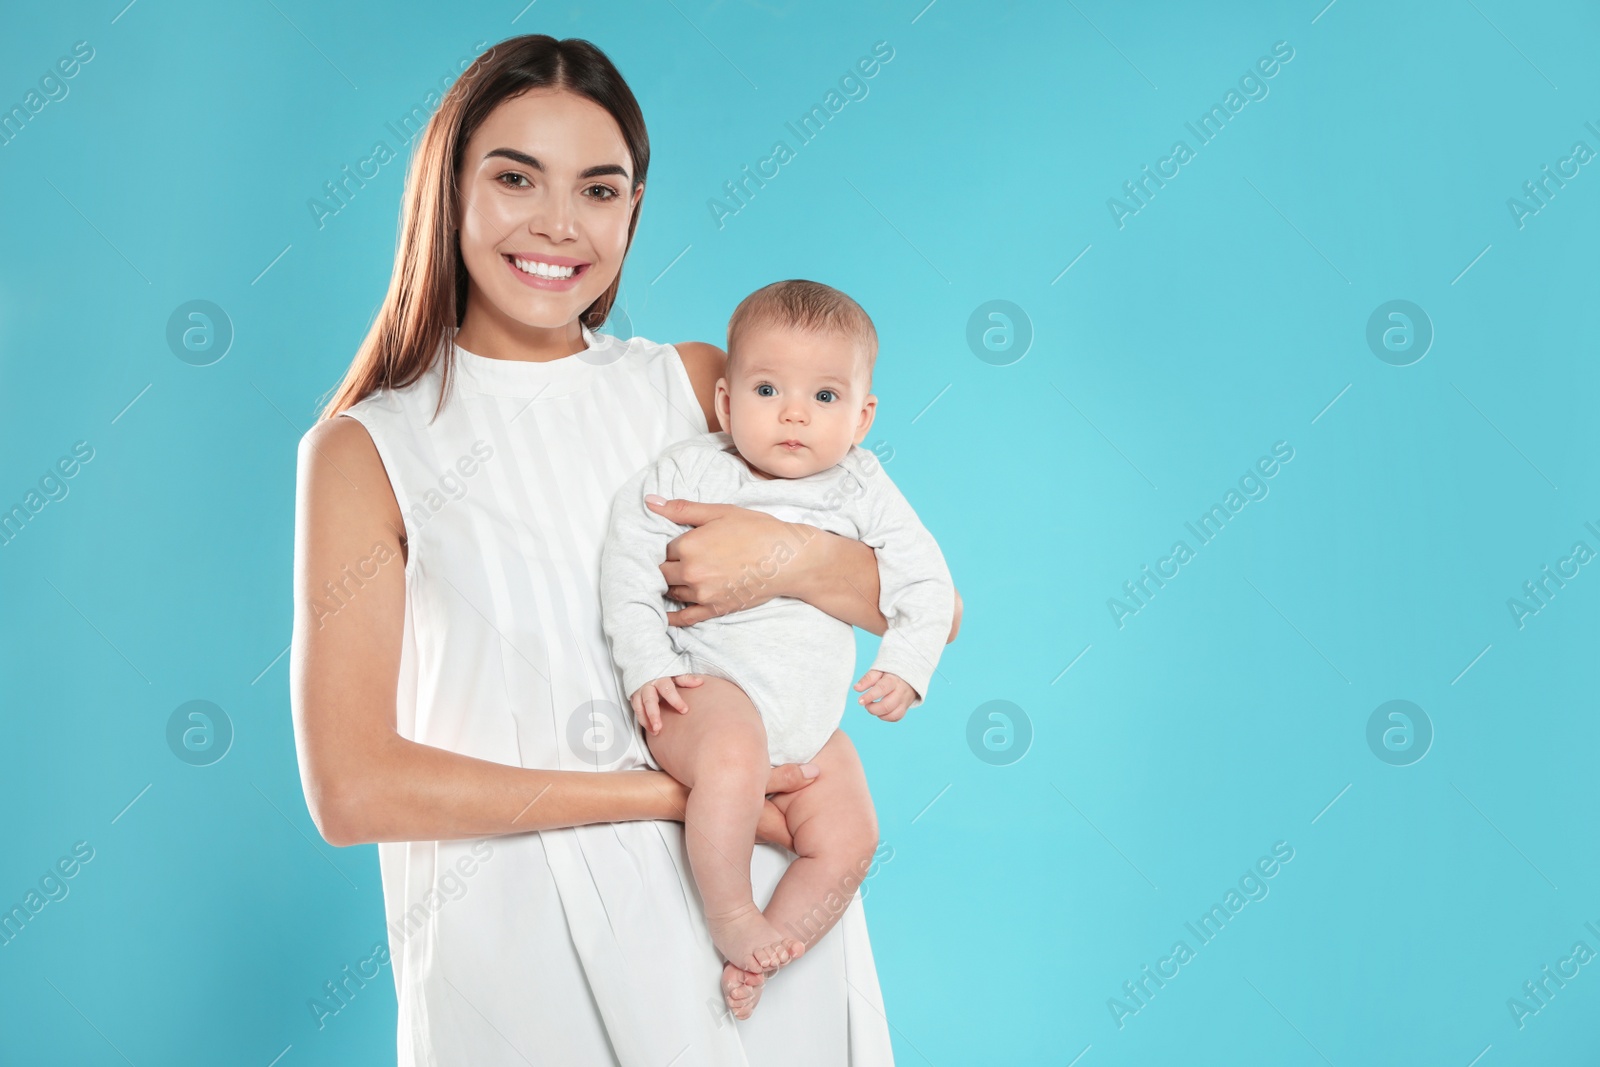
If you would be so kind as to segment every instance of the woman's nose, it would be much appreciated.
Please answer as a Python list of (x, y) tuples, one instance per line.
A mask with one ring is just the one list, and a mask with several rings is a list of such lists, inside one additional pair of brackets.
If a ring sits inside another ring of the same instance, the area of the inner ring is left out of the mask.
[(549, 197), (536, 211), (529, 224), (531, 232), (544, 235), (553, 241), (560, 241), (575, 236), (575, 222), (576, 214), (573, 206), (566, 197)]

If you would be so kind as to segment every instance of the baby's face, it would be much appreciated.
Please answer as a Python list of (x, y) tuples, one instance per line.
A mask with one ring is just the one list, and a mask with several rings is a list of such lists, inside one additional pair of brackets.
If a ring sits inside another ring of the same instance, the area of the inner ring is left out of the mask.
[(867, 355), (859, 342), (836, 335), (759, 324), (742, 334), (734, 379), (724, 378), (717, 382), (716, 405), (723, 430), (731, 435), (740, 455), (754, 468), (772, 478), (801, 478), (838, 464), (865, 437), (873, 419), (877, 398), (868, 393)]

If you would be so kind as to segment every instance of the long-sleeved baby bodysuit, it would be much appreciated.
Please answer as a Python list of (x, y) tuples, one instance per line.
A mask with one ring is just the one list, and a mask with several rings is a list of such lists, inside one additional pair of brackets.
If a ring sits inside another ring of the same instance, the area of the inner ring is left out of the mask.
[[(752, 473), (725, 432), (713, 432), (678, 441), (621, 487), (614, 500), (600, 570), (603, 624), (626, 697), (660, 676), (697, 673), (727, 679), (744, 689), (765, 721), (772, 765), (810, 760), (838, 727), (854, 680), (854, 628), (799, 599), (781, 596), (685, 627), (668, 626), (667, 611), (684, 607), (666, 595), (666, 583), (659, 569), (668, 541), (689, 529), (648, 509), (645, 494), (741, 506), (861, 541), (876, 550), (880, 587), (879, 608), (889, 623), (872, 667), (905, 679), (916, 691), (911, 707), (920, 706), (952, 625), (955, 589), (939, 546), (872, 453), (855, 444), (839, 464), (806, 477), (763, 479)], [(759, 571), (749, 573), (739, 584), (754, 593), (791, 558), (787, 546), (777, 545)]]

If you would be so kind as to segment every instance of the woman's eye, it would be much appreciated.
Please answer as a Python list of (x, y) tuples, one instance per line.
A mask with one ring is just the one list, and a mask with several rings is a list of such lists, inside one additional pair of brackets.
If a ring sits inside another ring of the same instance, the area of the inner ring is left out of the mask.
[(590, 187), (590, 192), (597, 192), (604, 195), (599, 195), (594, 198), (604, 201), (614, 199), (620, 194), (610, 186), (603, 184), (598, 184)]
[(834, 394), (832, 390), (823, 389), (817, 393), (817, 398), (825, 403), (830, 403)]
[(502, 184), (507, 184), (502, 179), (513, 178), (521, 182), (528, 183), (523, 185), (511, 184), (510, 187), (515, 188), (524, 188), (532, 186), (525, 175), (515, 172), (505, 172), (498, 176), (496, 180)]

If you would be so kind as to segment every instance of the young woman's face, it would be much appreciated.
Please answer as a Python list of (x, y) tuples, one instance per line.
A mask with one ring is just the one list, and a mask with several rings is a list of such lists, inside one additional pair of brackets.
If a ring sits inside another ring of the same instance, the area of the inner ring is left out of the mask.
[(558, 328), (571, 323), (608, 288), (622, 266), (631, 214), (644, 189), (633, 190), (633, 163), (619, 127), (607, 111), (587, 98), (561, 89), (535, 89), (500, 103), (472, 136), (462, 154), (460, 246), (470, 279), (468, 301), (489, 305), (479, 309), (529, 327)]

